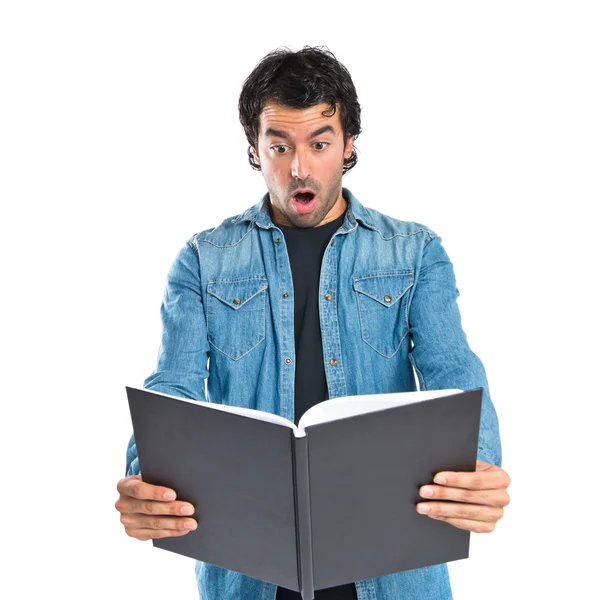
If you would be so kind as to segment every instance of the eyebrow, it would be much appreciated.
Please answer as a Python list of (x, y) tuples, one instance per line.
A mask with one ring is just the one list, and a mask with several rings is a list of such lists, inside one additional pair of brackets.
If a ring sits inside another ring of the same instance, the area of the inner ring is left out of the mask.
[[(290, 140), (290, 136), (286, 132), (269, 127), (265, 132), (265, 136), (279, 137)], [(335, 131), (331, 125), (325, 125), (311, 133), (308, 139), (312, 139), (326, 132), (329, 132), (335, 135)]]

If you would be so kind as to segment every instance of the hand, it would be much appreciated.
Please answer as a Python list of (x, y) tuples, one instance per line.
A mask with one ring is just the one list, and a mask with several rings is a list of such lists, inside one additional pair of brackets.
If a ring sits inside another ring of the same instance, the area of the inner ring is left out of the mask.
[(506, 490), (512, 481), (507, 473), (499, 467), (477, 460), (475, 472), (440, 472), (434, 478), (434, 482), (440, 484), (422, 486), (419, 491), (421, 496), (441, 501), (428, 502), (417, 504), (417, 511), (431, 518), (444, 521), (458, 528), (480, 533), (488, 533), (494, 530), (497, 522), (504, 514), (504, 508), (511, 501)]
[(114, 506), (121, 514), (121, 521), (125, 527), (125, 531), (130, 536), (145, 541), (151, 539), (173, 536), (182, 536), (197, 528), (197, 522), (193, 519), (180, 515), (190, 515), (194, 513), (194, 508), (191, 504), (179, 501), (175, 501), (176, 495), (174, 491), (168, 488), (143, 482), (140, 475), (133, 475), (120, 480), (117, 485), (117, 490), (120, 495)]

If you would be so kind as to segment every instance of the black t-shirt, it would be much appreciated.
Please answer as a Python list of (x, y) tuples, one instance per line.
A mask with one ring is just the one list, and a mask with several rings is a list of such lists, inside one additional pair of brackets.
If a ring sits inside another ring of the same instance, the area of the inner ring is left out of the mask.
[[(278, 225), (284, 235), (291, 267), (294, 290), (294, 325), (296, 358), (295, 377), (295, 425), (308, 409), (328, 398), (319, 315), (319, 285), (321, 266), (323, 255), (333, 235), (343, 223), (345, 214), (335, 220), (322, 226), (310, 228), (298, 228)], [(315, 600), (358, 600), (354, 583), (315, 591)], [(301, 600), (301, 594), (278, 586), (276, 600)]]

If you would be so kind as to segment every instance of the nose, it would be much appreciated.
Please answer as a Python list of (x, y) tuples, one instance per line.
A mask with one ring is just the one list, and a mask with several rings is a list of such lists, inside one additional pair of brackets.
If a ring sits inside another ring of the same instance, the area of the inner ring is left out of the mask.
[(310, 169), (308, 157), (303, 151), (296, 151), (294, 157), (292, 161), (292, 177), (300, 179), (305, 179), (309, 177), (310, 173)]

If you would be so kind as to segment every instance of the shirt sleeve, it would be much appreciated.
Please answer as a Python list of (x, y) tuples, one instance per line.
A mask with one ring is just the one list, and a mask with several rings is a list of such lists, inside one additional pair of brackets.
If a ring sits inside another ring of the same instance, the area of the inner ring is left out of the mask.
[[(162, 334), (155, 371), (144, 380), (143, 388), (187, 399), (205, 401), (204, 383), (208, 375), (209, 346), (207, 336), (206, 321), (200, 286), (200, 272), (198, 254), (189, 241), (179, 252), (168, 273), (166, 286), (160, 311), (162, 324)], [(140, 474), (140, 470), (134, 436), (132, 435), (127, 447), (126, 458), (126, 475)]]
[(488, 382), (483, 364), (476, 354), (471, 350), (461, 323), (461, 318), (457, 302), (458, 294), (453, 267), (439, 237), (432, 233), (431, 238), (423, 250), (422, 260), (416, 279), (409, 312), (409, 331), (413, 344), (409, 357), (417, 375), (421, 390), (447, 389), (452, 388), (467, 390), (482, 387), (483, 393), (477, 459), (500, 467), (502, 458), (497, 414), (490, 397)]

